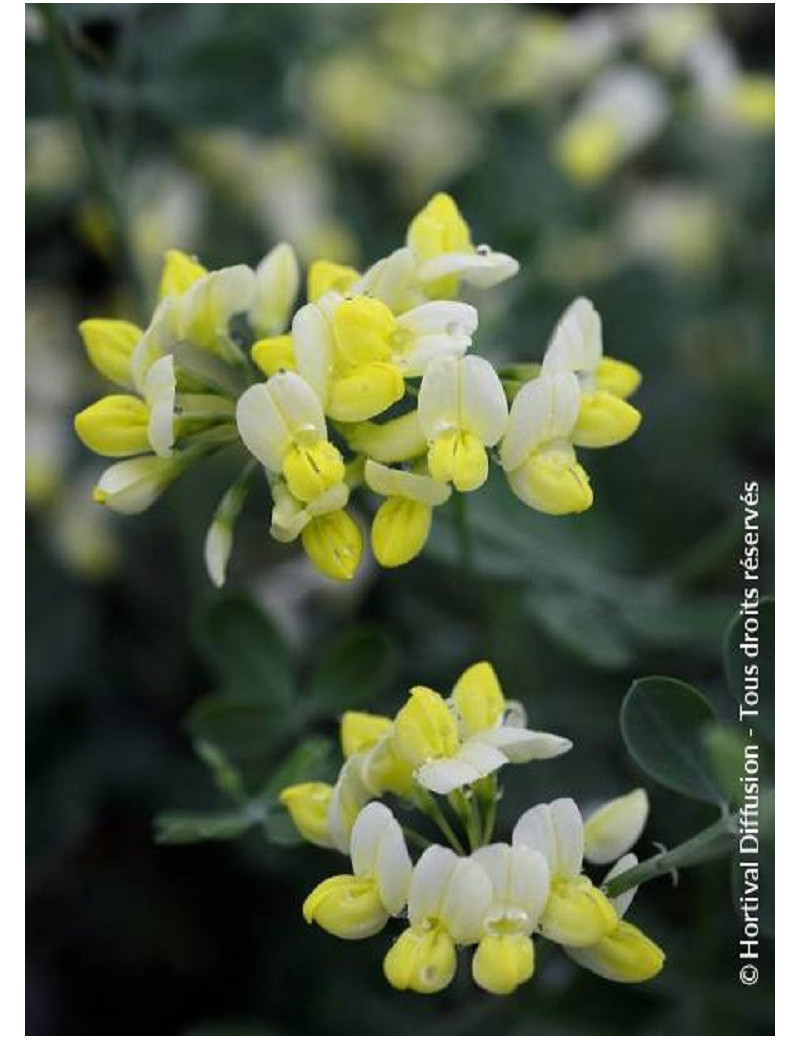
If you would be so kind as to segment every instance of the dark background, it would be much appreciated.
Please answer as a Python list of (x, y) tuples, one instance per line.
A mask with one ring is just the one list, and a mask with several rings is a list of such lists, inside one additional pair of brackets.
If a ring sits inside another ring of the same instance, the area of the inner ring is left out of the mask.
[[(761, 482), (764, 591), (771, 589), (772, 460), (773, 137), (709, 126), (680, 69), (651, 66), (670, 97), (670, 116), (658, 136), (601, 184), (587, 190), (570, 182), (550, 159), (553, 136), (584, 84), (501, 103), (491, 91), (519, 20), (544, 13), (574, 22), (585, 6), (56, 4), (74, 66), (126, 201), (140, 278), (152, 292), (161, 251), (174, 243), (197, 252), (208, 266), (257, 261), (280, 238), (292, 238), (306, 261), (321, 252), (361, 265), (399, 244), (409, 219), (434, 189), (451, 190), (480, 240), (519, 257), (523, 272), (507, 288), (482, 298), (479, 349), (490, 357), (540, 359), (551, 325), (574, 295), (589, 294), (603, 315), (606, 350), (643, 370), (641, 431), (624, 447), (586, 455), (596, 506), (581, 517), (551, 519), (526, 510), (497, 479), (467, 502), (481, 584), (466, 584), (449, 515), (441, 516), (423, 558), (399, 572), (365, 572), (352, 590), (321, 585), (267, 537), (266, 493), (253, 494), (237, 537), (230, 582), (269, 609), (294, 650), (298, 695), (324, 647), (368, 623), (390, 649), (378, 710), (393, 711), (416, 681), (446, 689), (466, 664), (490, 655), (510, 696), (524, 701), (534, 724), (572, 736), (576, 750), (552, 765), (507, 771), (501, 824), (538, 800), (568, 793), (585, 803), (647, 784), (653, 809), (640, 854), (655, 840), (673, 845), (714, 820), (715, 810), (647, 782), (625, 751), (617, 724), (619, 704), (633, 678), (665, 673), (697, 684), (728, 719), (735, 709), (723, 683), (721, 639), (740, 597), (741, 482)], [(764, 940), (761, 983), (749, 991), (737, 984), (737, 925), (725, 861), (686, 871), (675, 889), (665, 878), (640, 891), (631, 916), (668, 952), (664, 972), (646, 987), (617, 987), (588, 974), (540, 942), (537, 976), (510, 999), (498, 1000), (474, 989), (465, 972), (435, 999), (392, 992), (380, 973), (386, 937), (348, 945), (304, 924), (298, 909), (307, 890), (339, 864), (322, 849), (272, 846), (254, 832), (236, 842), (174, 847), (154, 843), (152, 817), (165, 807), (212, 804), (213, 790), (181, 720), (223, 677), (209, 668), (193, 637), (215, 600), (202, 568), (202, 541), (212, 508), (232, 473), (224, 460), (182, 480), (143, 518), (112, 518), (87, 501), (93, 465), (71, 434), (71, 414), (98, 394), (74, 328), (87, 315), (135, 315), (135, 298), (82, 164), (37, 6), (27, 4), (28, 542), (28, 1034), (125, 1034), (772, 1034), (771, 943)], [(712, 202), (688, 252), (656, 246), (645, 257), (620, 231), (626, 206), (644, 189), (677, 182)], [(355, 111), (378, 111), (377, 119), (338, 120), (319, 98), (327, 61), (367, 57), (393, 92), (388, 112), (415, 112), (434, 128), (421, 137), (380, 114), (380, 90), (357, 89)], [(712, 5), (711, 15), (747, 70), (771, 72), (774, 6)], [(342, 690), (312, 731), (333, 734)], [(647, 54), (627, 43), (621, 55), (647, 68)]]

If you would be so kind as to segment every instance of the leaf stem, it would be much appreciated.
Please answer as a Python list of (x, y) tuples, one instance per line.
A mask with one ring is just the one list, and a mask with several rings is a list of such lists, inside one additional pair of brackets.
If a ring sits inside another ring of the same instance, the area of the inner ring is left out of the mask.
[(725, 855), (733, 849), (738, 828), (738, 814), (731, 812), (724, 815), (715, 823), (674, 848), (658, 854), (613, 878), (603, 887), (609, 897), (614, 898), (629, 889), (666, 874), (673, 874), (680, 868), (693, 865)]
[(410, 844), (414, 845), (423, 850), (429, 847), (433, 843), (417, 831), (403, 824), (402, 830), (407, 840)]
[(145, 313), (146, 299), (140, 273), (135, 262), (126, 210), (117, 189), (115, 178), (104, 155), (96, 125), (80, 85), (78, 73), (69, 50), (63, 28), (55, 4), (42, 4), (41, 7), (56, 68), (68, 109), (75, 122), (81, 140), (94, 190), (99, 200), (107, 209), (113, 222), (119, 259), (133, 294), (138, 317)]

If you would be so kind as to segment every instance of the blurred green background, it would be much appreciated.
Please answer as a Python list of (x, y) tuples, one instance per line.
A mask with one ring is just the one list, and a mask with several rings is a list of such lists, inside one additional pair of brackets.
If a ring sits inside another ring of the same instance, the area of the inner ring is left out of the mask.
[[(137, 316), (137, 299), (107, 208), (95, 192), (38, 5), (28, 4), (26, 30), (28, 749), (28, 1034), (773, 1034), (771, 951), (764, 939), (760, 984), (747, 991), (737, 983), (737, 923), (724, 861), (685, 872), (676, 888), (663, 878), (640, 892), (632, 917), (668, 951), (664, 973), (647, 986), (626, 988), (601, 981), (540, 944), (537, 975), (512, 997), (500, 1001), (474, 989), (466, 973), (435, 999), (392, 992), (379, 968), (388, 936), (348, 945), (302, 923), (299, 905), (309, 888), (340, 865), (332, 852), (271, 842), (254, 830), (235, 841), (171, 847), (154, 843), (152, 817), (164, 808), (216, 806), (213, 782), (192, 751), (192, 738), (214, 739), (260, 784), (299, 735), (335, 736), (337, 714), (350, 705), (392, 712), (414, 682), (446, 690), (466, 665), (486, 655), (536, 726), (571, 736), (577, 747), (562, 760), (505, 774), (501, 825), (538, 800), (569, 794), (585, 805), (647, 783), (653, 810), (639, 855), (683, 840), (715, 819), (714, 809), (654, 787), (627, 756), (618, 729), (619, 704), (634, 677), (661, 673), (694, 682), (728, 719), (735, 710), (723, 684), (721, 639), (740, 597), (741, 483), (756, 478), (762, 489), (762, 592), (772, 590), (773, 308), (773, 5), (464, 5), (58, 4), (69, 69), (99, 131), (104, 162), (122, 201), (135, 273), (152, 300), (163, 250), (174, 245), (198, 254), (208, 266), (257, 261), (276, 241), (291, 240), (305, 262), (319, 256), (364, 266), (400, 243), (409, 220), (435, 189), (453, 193), (480, 241), (517, 256), (523, 270), (510, 284), (482, 297), (478, 349), (493, 359), (540, 359), (551, 327), (571, 298), (588, 294), (603, 316), (606, 351), (641, 368), (643, 425), (631, 443), (587, 458), (596, 505), (581, 517), (551, 518), (527, 511), (498, 480), (467, 500), (479, 581), (464, 576), (451, 516), (441, 512), (423, 557), (396, 573), (365, 566), (351, 588), (319, 578), (298, 554), (269, 540), (266, 492), (253, 494), (238, 532), (230, 573), (235, 602), (213, 595), (202, 565), (204, 529), (232, 471), (225, 458), (186, 476), (143, 518), (115, 518), (89, 500), (99, 468), (73, 436), (70, 416), (98, 393), (75, 328), (85, 316)], [(627, 85), (611, 107), (623, 146), (612, 154), (581, 128), (620, 75)], [(241, 612), (255, 625), (260, 656), (246, 663), (222, 620)], [(297, 711), (269, 697), (278, 672), (291, 669)], [(266, 613), (263, 622), (239, 604), (244, 596)]]

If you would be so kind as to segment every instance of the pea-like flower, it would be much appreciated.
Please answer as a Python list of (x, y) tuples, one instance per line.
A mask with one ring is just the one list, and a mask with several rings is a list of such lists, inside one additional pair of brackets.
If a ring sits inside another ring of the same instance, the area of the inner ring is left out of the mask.
[(485, 661), (467, 670), (454, 687), (451, 706), (434, 690), (421, 686), (412, 688), (410, 698), (395, 718), (394, 743), (399, 755), (414, 766), (416, 781), (423, 787), (438, 794), (445, 794), (490, 775), (509, 762), (521, 763), (537, 759), (549, 759), (570, 750), (571, 741), (552, 734), (502, 724), (504, 699), (493, 670)]
[(428, 475), (388, 467), (369, 459), (365, 465), (364, 476), (367, 487), (386, 499), (378, 509), (373, 520), (371, 532), (372, 549), (376, 559), (381, 565), (388, 568), (400, 566), (408, 562), (421, 552), (428, 538), (432, 521), (433, 509), (447, 501), (451, 493), (450, 487)]
[(390, 917), (399, 914), (407, 902), (412, 866), (401, 828), (389, 810), (381, 803), (373, 802), (361, 810), (353, 826), (350, 841), (350, 852), (353, 875), (339, 875), (326, 879), (311, 892), (303, 904), (303, 915), (308, 923), (315, 923), (335, 936), (345, 939), (362, 939), (376, 934), (383, 929)]
[(490, 363), (479, 356), (468, 356), (460, 359), (442, 358), (434, 361), (425, 372), (420, 388), (418, 406), (419, 422), (428, 441), (428, 466), (431, 476), (440, 481), (452, 483), (458, 492), (470, 492), (480, 487), (487, 480), (489, 465), (486, 449), (498, 443), (504, 434), (508, 420), (508, 407), (502, 383)]
[(384, 961), (384, 970), (387, 980), (397, 989), (429, 994), (442, 990), (452, 981), (457, 965), (456, 945), (476, 943), (480, 937), (484, 921), (492, 899), (491, 881), (482, 866), (474, 860), (459, 857), (451, 850), (435, 845), (425, 850), (414, 868), (408, 898), (408, 914), (410, 925), (400, 936), (388, 952)]

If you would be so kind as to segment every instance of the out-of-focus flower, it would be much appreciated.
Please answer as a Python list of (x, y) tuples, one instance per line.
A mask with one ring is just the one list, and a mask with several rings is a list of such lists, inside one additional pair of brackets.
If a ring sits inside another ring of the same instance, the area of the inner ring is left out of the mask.
[(666, 92), (658, 79), (643, 69), (632, 66), (619, 65), (605, 72), (589, 89), (556, 138), (554, 149), (555, 160), (567, 175), (579, 184), (590, 187), (602, 182), (623, 163), (647, 146), (664, 126), (669, 112)]

